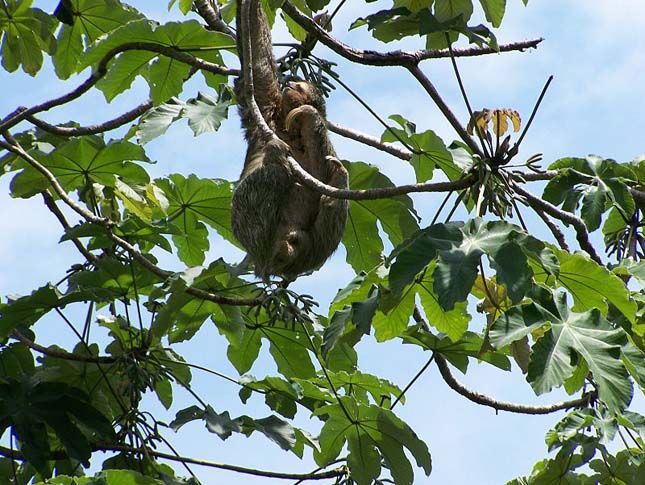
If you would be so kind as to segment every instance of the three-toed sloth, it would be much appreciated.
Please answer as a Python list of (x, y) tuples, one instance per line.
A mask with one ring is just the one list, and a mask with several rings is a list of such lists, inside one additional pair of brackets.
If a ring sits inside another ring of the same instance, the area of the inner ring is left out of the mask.
[[(290, 281), (299, 275), (319, 268), (336, 249), (343, 235), (348, 209), (347, 201), (322, 195), (299, 183), (287, 159), (290, 154), (311, 176), (329, 185), (340, 188), (348, 188), (348, 173), (337, 158), (328, 136), (324, 98), (315, 86), (308, 82), (290, 82), (280, 90), (268, 22), (259, 0), (238, 0), (237, 15), (237, 44), (243, 71), (235, 86), (241, 119), (248, 145), (243, 171), (233, 195), (231, 216), (233, 233), (248, 252), (254, 264), (256, 275), (267, 281), (270, 275), (279, 275)], [(265, 121), (278, 137), (266, 142), (254, 120), (247, 96), (243, 42), (249, 42), (252, 61), (252, 81), (254, 97)], [(248, 2), (248, 21), (244, 20), (242, 2)]]

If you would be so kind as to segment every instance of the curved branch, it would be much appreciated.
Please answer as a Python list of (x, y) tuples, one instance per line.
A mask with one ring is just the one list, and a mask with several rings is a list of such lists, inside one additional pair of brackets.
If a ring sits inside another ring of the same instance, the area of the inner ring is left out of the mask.
[(525, 190), (516, 183), (514, 183), (513, 188), (516, 193), (522, 196), (527, 204), (536, 210), (540, 210), (565, 223), (572, 225), (576, 233), (576, 238), (581, 248), (588, 253), (591, 258), (597, 263), (601, 265), (603, 264), (601, 259), (596, 252), (594, 247), (589, 240), (589, 236), (584, 221), (576, 215), (562, 210), (543, 199), (539, 198)]
[(146, 50), (167, 56), (190, 65), (196, 68), (223, 75), (239, 75), (239, 70), (226, 68), (221, 66), (195, 57), (185, 52), (179, 51), (174, 48), (147, 42), (133, 42), (120, 45), (109, 51), (99, 62), (95, 71), (82, 83), (78, 87), (66, 94), (31, 107), (20, 107), (0, 122), (0, 132), (4, 132), (30, 116), (70, 102), (78, 98), (94, 86), (107, 72), (107, 66), (111, 59), (123, 52), (131, 50)]
[(26, 346), (35, 351), (50, 357), (79, 362), (99, 364), (112, 364), (116, 362), (115, 357), (105, 356), (97, 356), (76, 354), (61, 350), (52, 349), (51, 347), (45, 347), (36, 343), (23, 335), (18, 330), (14, 330), (11, 336)]
[[(347, 45), (335, 39), (308, 17), (300, 12), (294, 5), (287, 1), (282, 4), (283, 11), (310, 34), (316, 38), (327, 47), (341, 56), (353, 62), (366, 65), (379, 66), (408, 66), (417, 64), (423, 60), (429, 59), (446, 58), (450, 57), (449, 49), (431, 50), (420, 50), (412, 52), (401, 51), (381, 52), (357, 49)], [(489, 48), (480, 48), (476, 47), (463, 49), (453, 49), (454, 57), (467, 57), (511, 51), (522, 51), (529, 48), (535, 48), (544, 39), (538, 38), (499, 46), (499, 51)]]
[(595, 392), (586, 393), (580, 398), (574, 400), (555, 403), (548, 405), (527, 405), (519, 404), (498, 400), (479, 392), (473, 391), (467, 388), (457, 380), (451, 373), (447, 360), (440, 353), (435, 353), (435, 361), (439, 369), (441, 375), (450, 388), (475, 403), (493, 408), (497, 411), (505, 411), (515, 413), (533, 415), (539, 415), (548, 414), (567, 409), (588, 406), (595, 398)]
[(429, 192), (450, 192), (463, 189), (469, 187), (475, 182), (475, 178), (471, 176), (467, 176), (458, 180), (453, 181), (430, 183), (420, 183), (403, 185), (399, 186), (357, 190), (345, 189), (340, 189), (326, 184), (314, 177), (301, 167), (293, 157), (288, 157), (293, 172), (303, 184), (309, 188), (322, 194), (335, 198), (351, 200), (370, 200), (394, 197), (410, 193)]
[(25, 119), (43, 130), (56, 135), (65, 136), (80, 136), (96, 134), (112, 130), (122, 126), (127, 123), (133, 121), (153, 107), (153, 102), (150, 99), (131, 110), (111, 120), (98, 124), (86, 126), (74, 127), (59, 126), (51, 124), (32, 115), (27, 116)]
[[(285, 473), (261, 470), (257, 469), (197, 459), (169, 454), (161, 452), (148, 448), (144, 450), (127, 446), (100, 442), (91, 443), (92, 451), (107, 451), (120, 452), (143, 453), (148, 456), (188, 464), (193, 464), (213, 468), (221, 469), (254, 476), (287, 480), (320, 480), (338, 477), (345, 475), (346, 471), (344, 467), (331, 470), (325, 472), (300, 474), (296, 473)], [(0, 446), (0, 455), (10, 459), (22, 461), (26, 460), (22, 452), (2, 446)], [(62, 450), (51, 451), (48, 458), (54, 460), (64, 459), (69, 456)]]

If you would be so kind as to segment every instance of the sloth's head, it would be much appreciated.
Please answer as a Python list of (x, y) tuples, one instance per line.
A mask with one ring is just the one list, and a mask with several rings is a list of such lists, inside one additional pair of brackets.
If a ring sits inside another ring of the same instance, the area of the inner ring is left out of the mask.
[(281, 233), (276, 237), (273, 250), (272, 260), (273, 272), (284, 276), (288, 279), (293, 279), (307, 269), (307, 263), (311, 246), (310, 236), (308, 232), (299, 228), (291, 227), (283, 227), (278, 229)]
[(282, 92), (282, 104), (283, 112), (286, 114), (295, 108), (305, 105), (310, 105), (317, 109), (320, 114), (324, 117), (326, 116), (326, 110), (324, 98), (317, 88), (311, 83), (304, 81), (292, 81), (287, 83)]

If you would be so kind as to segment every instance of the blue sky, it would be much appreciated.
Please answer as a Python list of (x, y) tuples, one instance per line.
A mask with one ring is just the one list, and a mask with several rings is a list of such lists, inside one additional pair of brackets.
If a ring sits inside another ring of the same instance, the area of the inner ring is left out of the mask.
[[(545, 40), (537, 50), (458, 60), (473, 108), (514, 108), (526, 119), (548, 75), (556, 76), (522, 148), (521, 158), (543, 152), (546, 165), (563, 156), (582, 156), (591, 153), (625, 162), (644, 152), (645, 74), (645, 3), (633, 1), (530, 1), (526, 8), (519, 0), (508, 0), (506, 19), (497, 34), (500, 43), (543, 36)], [(449, 390), (433, 366), (408, 394), (408, 402), (397, 411), (429, 445), (435, 468), (429, 480), (418, 474), (417, 483), (446, 484), (499, 484), (521, 474), (528, 474), (534, 462), (545, 456), (544, 433), (561, 416), (531, 417), (499, 413), (473, 404)], [(0, 270), (0, 296), (26, 293), (48, 281), (57, 281), (78, 257), (70, 244), (56, 244), (62, 231), (38, 199), (14, 200), (8, 196), (9, 175), (0, 178)], [(244, 147), (235, 112), (218, 132), (195, 137), (182, 122), (146, 147), (150, 157), (158, 162), (150, 171), (155, 175), (190, 171), (204, 177), (236, 178), (241, 169)], [(383, 117), (398, 113), (417, 124), (419, 130), (433, 129), (448, 143), (456, 136), (421, 89), (403, 69), (352, 66), (319, 45), (317, 54), (339, 62), (338, 73)], [(303, 462), (260, 437), (234, 436), (224, 443), (195, 423), (168, 437), (182, 454), (215, 461), (273, 470), (308, 471), (315, 467), (309, 457)], [(358, 345), (361, 370), (391, 379), (403, 387), (429, 356), (393, 341), (377, 346), (371, 337)], [(48, 65), (37, 78), (0, 71), (0, 115), (4, 116), (19, 105), (30, 105), (71, 90), (83, 77), (64, 83), (57, 80)], [(519, 372), (503, 373), (472, 362), (467, 375), (457, 377), (469, 387), (505, 400), (526, 403), (547, 403), (567, 398), (561, 391), (537, 398)], [(49, 121), (62, 122), (72, 118), (82, 123), (100, 122), (125, 111), (147, 97), (145, 86), (141, 82), (107, 106), (97, 91), (68, 106), (42, 116)], [(209, 375), (195, 374), (193, 385), (218, 410), (261, 417), (271, 413), (258, 397), (242, 406), (234, 387)], [(324, 306), (353, 276), (341, 249), (319, 272), (298, 282), (297, 289), (315, 295)], [(206, 324), (194, 342), (178, 345), (177, 350), (194, 362), (235, 376), (225, 357), (225, 343), (213, 327)], [(410, 166), (379, 151), (333, 136), (340, 158), (373, 163), (399, 184), (415, 180)], [(363, 30), (345, 31), (353, 19), (364, 14), (365, 2), (347, 2), (335, 22), (333, 35), (356, 47), (384, 50), (422, 48), (422, 39), (408, 39), (396, 45), (379, 45)], [(327, 102), (330, 120), (379, 137), (382, 127), (340, 87)], [(423, 68), (461, 120), (468, 119), (448, 60), (424, 62)], [(194, 467), (203, 482), (253, 485), (267, 482), (258, 478)], [(75, 342), (57, 319), (45, 319), (35, 327), (42, 342)], [(165, 12), (165, 2), (134, 1), (130, 3), (161, 21), (180, 18), (178, 11)], [(239, 260), (243, 254), (214, 236), (209, 257)], [(416, 206), (427, 224), (439, 201), (434, 195), (414, 195)], [(274, 372), (273, 363), (264, 355), (250, 372), (258, 378)], [(295, 423), (314, 432), (318, 424), (302, 413)], [(179, 392), (174, 410), (194, 404), (190, 397)], [(531, 218), (529, 224), (538, 236), (548, 237), (540, 221)], [(163, 266), (175, 269), (182, 268), (171, 256), (160, 254)], [(203, 86), (191, 81), (182, 97), (193, 97)], [(475, 314), (472, 328), (481, 328), (484, 319)], [(280, 26), (273, 41), (288, 40)], [(639, 393), (634, 403), (642, 410), (644, 401)], [(35, 2), (47, 10), (55, 2)], [(153, 406), (166, 420), (173, 416)], [(391, 2), (378, 2), (372, 11)]]

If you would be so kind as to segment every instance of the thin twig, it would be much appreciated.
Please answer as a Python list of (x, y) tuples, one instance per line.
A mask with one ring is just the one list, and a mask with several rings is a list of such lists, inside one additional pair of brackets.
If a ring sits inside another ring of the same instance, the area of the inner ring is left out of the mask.
[[(268, 471), (209, 461), (174, 455), (147, 448), (145, 452), (148, 455), (154, 457), (182, 463), (192, 464), (231, 471), (249, 475), (288, 480), (297, 480), (301, 479), (312, 480), (321, 480), (333, 478), (346, 474), (345, 467), (318, 473), (306, 473), (302, 474), (294, 473), (287, 473)], [(106, 451), (140, 453), (145, 453), (141, 449), (123, 445), (101, 442), (91, 443), (92, 451)], [(25, 461), (24, 453), (0, 445), (0, 455), (14, 460)], [(63, 450), (55, 450), (50, 453), (48, 458), (52, 460), (58, 460), (68, 458), (67, 453)]]

